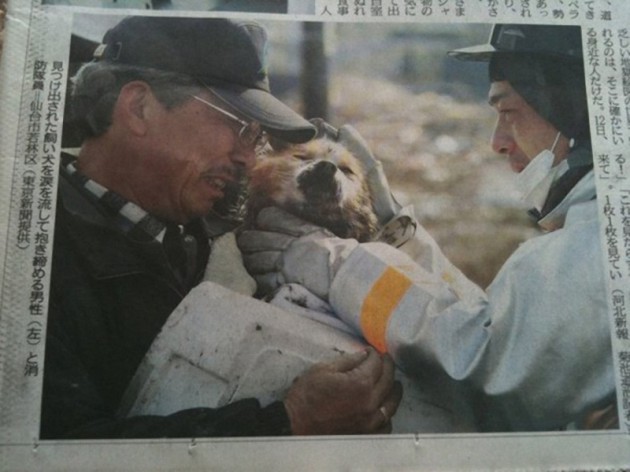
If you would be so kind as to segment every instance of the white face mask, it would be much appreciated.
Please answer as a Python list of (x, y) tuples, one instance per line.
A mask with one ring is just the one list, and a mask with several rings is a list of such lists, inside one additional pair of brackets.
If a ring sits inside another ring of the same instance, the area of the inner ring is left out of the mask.
[(561, 134), (559, 131), (550, 150), (544, 150), (529, 162), (525, 169), (517, 175), (516, 185), (521, 194), (521, 200), (531, 207), (541, 210), (547, 198), (551, 185), (569, 168), (566, 159), (553, 168), (555, 156), (553, 152)]

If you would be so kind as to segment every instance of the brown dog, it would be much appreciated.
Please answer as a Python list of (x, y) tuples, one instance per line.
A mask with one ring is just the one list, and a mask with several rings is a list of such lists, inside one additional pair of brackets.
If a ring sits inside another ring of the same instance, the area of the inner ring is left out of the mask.
[(303, 144), (289, 146), (277, 151), (271, 151), (262, 157), (252, 172), (249, 185), (247, 211), (248, 219), (253, 218), (263, 207), (274, 206), (279, 207), (303, 219), (329, 230), (340, 238), (354, 238), (361, 242), (372, 240), (378, 229), (378, 222), (373, 210), (370, 192), (361, 163), (344, 147), (340, 144), (322, 137)]

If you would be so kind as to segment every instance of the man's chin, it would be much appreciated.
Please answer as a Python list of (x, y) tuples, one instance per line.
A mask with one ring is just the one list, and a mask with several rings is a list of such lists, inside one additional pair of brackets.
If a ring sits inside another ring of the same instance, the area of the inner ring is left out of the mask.
[(242, 183), (233, 183), (226, 186), (224, 190), (224, 197), (216, 200), (211, 208), (212, 212), (220, 216), (228, 218), (234, 218), (238, 219), (243, 217), (245, 202), (247, 197), (246, 186)]

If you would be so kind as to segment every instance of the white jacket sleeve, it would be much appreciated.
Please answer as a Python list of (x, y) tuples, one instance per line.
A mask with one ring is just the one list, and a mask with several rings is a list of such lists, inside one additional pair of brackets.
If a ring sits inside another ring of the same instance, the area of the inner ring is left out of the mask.
[(563, 229), (534, 239), (522, 245), (507, 262), (485, 294), (449, 263), (430, 236), (420, 228), (408, 252), (416, 259), (381, 243), (364, 244), (355, 249), (339, 270), (331, 287), (330, 302), (342, 319), (353, 326), (374, 346), (391, 354), (402, 369), (413, 375), (437, 369), (473, 388), (475, 398), (471, 398), (480, 428), (486, 430), (536, 430), (558, 428), (578, 419), (589, 410), (614, 400), (614, 381), (606, 295), (595, 202), (589, 203), (574, 211), (574, 221)]

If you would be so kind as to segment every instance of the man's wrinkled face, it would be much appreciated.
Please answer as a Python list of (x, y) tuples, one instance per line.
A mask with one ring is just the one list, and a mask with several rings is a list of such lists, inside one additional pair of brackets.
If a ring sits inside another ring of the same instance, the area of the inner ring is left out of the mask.
[(224, 197), (226, 186), (237, 184), (253, 165), (255, 158), (254, 146), (244, 147), (238, 140), (240, 125), (197, 100), (192, 99), (172, 109), (158, 108), (151, 122), (148, 159), (144, 163), (147, 167), (146, 177), (152, 179), (152, 195), (144, 195), (152, 201), (141, 205), (145, 208), (151, 208), (155, 214), (172, 221), (183, 223), (205, 215), (212, 209), (213, 205)]
[(551, 148), (557, 136), (558, 130), (535, 111), (512, 87), (508, 81), (492, 82), (488, 96), (488, 102), (496, 111), (498, 115), (491, 141), (492, 150), (508, 158), (509, 164), (514, 172), (521, 172), (533, 158), (543, 151)]

